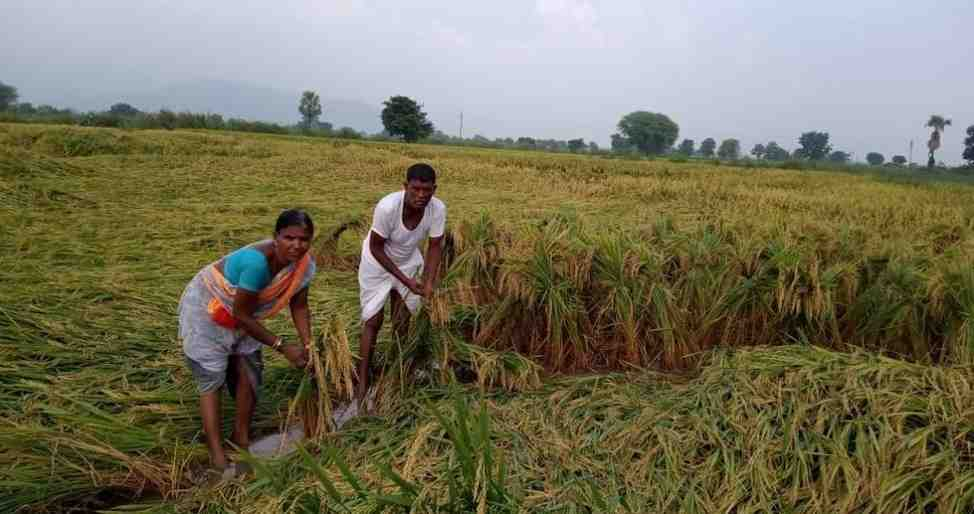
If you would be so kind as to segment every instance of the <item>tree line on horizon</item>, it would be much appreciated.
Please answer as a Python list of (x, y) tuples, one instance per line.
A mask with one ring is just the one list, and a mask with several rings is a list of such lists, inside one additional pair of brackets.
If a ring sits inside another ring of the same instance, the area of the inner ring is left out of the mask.
[[(402, 95), (393, 96), (384, 102), (380, 116), (384, 130), (375, 134), (368, 134), (349, 127), (334, 128), (330, 123), (319, 121), (325, 110), (316, 91), (303, 91), (298, 104), (300, 122), (290, 125), (225, 117), (215, 113), (175, 112), (164, 108), (156, 112), (144, 112), (125, 102), (117, 102), (106, 110), (81, 113), (48, 105), (35, 106), (28, 102), (18, 102), (19, 94), (14, 86), (0, 82), (0, 121), (21, 121), (139, 129), (205, 129), (316, 136), (384, 141), (399, 140), (404, 142), (478, 147), (641, 157), (668, 156), (685, 159), (696, 158), (729, 161), (750, 160), (774, 162), (797, 161), (818, 161), (841, 165), (850, 163), (852, 154), (833, 148), (828, 131), (810, 131), (802, 133), (798, 139), (798, 147), (791, 152), (774, 141), (755, 144), (748, 155), (743, 155), (740, 141), (733, 137), (719, 142), (709, 136), (698, 144), (692, 139), (684, 139), (676, 146), (680, 126), (665, 114), (645, 111), (634, 111), (623, 116), (617, 124), (617, 132), (610, 135), (611, 149), (601, 149), (597, 143), (579, 138), (565, 140), (536, 138), (527, 136), (490, 139), (478, 134), (468, 138), (448, 135), (436, 129), (418, 101)], [(935, 153), (941, 146), (941, 136), (953, 120), (934, 114), (924, 126), (932, 129), (928, 144), (928, 168), (936, 167)], [(868, 152), (865, 157), (869, 165), (906, 166), (907, 157), (895, 154), (889, 161), (880, 152)], [(967, 128), (962, 157), (969, 167), (974, 167), (974, 124)]]
[[(718, 147), (715, 139), (708, 137), (697, 146), (693, 139), (683, 139), (678, 146), (673, 146), (678, 137), (680, 127), (665, 114), (637, 111), (625, 115), (618, 124), (618, 132), (611, 136), (613, 150), (623, 152), (634, 152), (650, 155), (673, 154), (687, 158), (694, 157), (732, 161), (750, 157), (742, 156), (740, 141), (734, 138), (724, 139)], [(809, 131), (801, 134), (798, 140), (799, 146), (793, 151), (786, 150), (773, 140), (766, 144), (758, 143), (750, 150), (750, 156), (757, 160), (772, 161), (825, 161), (837, 164), (849, 163), (852, 156), (849, 152), (833, 149), (829, 133), (824, 131)], [(925, 126), (933, 129), (928, 144), (928, 168), (945, 167), (942, 163), (938, 164), (935, 159), (935, 151), (940, 148), (940, 139), (945, 127), (951, 125), (951, 120), (939, 115), (931, 115)], [(974, 168), (974, 124), (968, 130), (963, 157)], [(885, 156), (878, 152), (868, 152), (865, 159), (869, 165), (879, 166), (887, 162)], [(887, 165), (904, 166), (909, 162), (904, 155), (894, 155)]]

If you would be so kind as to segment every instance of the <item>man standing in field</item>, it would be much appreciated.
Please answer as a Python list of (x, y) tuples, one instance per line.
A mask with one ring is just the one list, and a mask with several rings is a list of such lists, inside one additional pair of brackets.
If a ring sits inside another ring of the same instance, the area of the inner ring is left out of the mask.
[[(370, 231), (364, 240), (358, 274), (360, 297), (362, 327), (356, 396), (352, 409), (362, 405), (370, 384), (371, 360), (377, 336), (383, 322), (383, 312), (386, 300), (390, 299), (394, 335), (404, 337), (408, 329), (409, 315), (418, 309), (423, 298), (430, 298), (436, 283), (441, 257), (446, 215), (446, 204), (433, 196), (436, 190), (436, 171), (428, 164), (419, 163), (408, 167), (403, 190), (385, 196), (376, 205)], [(419, 244), (429, 237), (426, 264), (419, 250)], [(422, 282), (416, 280), (423, 270)], [(345, 417), (355, 414), (347, 411)]]

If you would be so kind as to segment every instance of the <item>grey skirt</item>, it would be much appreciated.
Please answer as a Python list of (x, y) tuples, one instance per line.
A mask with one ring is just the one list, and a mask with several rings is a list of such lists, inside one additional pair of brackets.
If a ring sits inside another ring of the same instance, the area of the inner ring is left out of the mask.
[(261, 383), (263, 367), (261, 353), (262, 343), (251, 337), (242, 330), (227, 329), (214, 323), (207, 312), (207, 305), (213, 297), (201, 279), (205, 268), (186, 286), (178, 306), (179, 324), (179, 336), (187, 365), (192, 372), (197, 384), (197, 389), (200, 394), (213, 391), (226, 384), (231, 395), (235, 395), (238, 378), (238, 369), (230, 365), (231, 355), (242, 358), (256, 398)]
[[(236, 398), (236, 392), (240, 379), (240, 375), (237, 366), (229, 365), (222, 371), (214, 371), (208, 370), (188, 356), (184, 356), (186, 364), (190, 369), (196, 383), (198, 393), (202, 394), (216, 391), (225, 384), (231, 397)], [(255, 400), (259, 395), (260, 387), (262, 383), (263, 364), (260, 350), (247, 354), (236, 355), (241, 359), (244, 371), (247, 375)]]

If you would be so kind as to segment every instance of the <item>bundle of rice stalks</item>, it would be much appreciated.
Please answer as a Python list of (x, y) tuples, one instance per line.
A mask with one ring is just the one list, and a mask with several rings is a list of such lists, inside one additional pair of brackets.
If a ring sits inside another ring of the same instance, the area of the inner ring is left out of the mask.
[(330, 432), (333, 427), (332, 418), (332, 409), (339, 404), (350, 401), (354, 393), (353, 378), (355, 367), (344, 323), (339, 317), (332, 317), (313, 344), (308, 349), (309, 358), (307, 372), (302, 379), (297, 392), (289, 407), (282, 429), (284, 432), (296, 417), (301, 419), (305, 437), (311, 439)]
[(446, 325), (434, 323), (429, 310), (424, 309), (414, 316), (407, 335), (404, 339), (393, 338), (385, 342), (380, 348), (377, 406), (387, 406), (399, 403), (419, 386), (442, 386), (460, 383), (476, 382), (484, 390), (497, 387), (510, 391), (523, 391), (537, 387), (541, 381), (541, 368), (529, 358), (516, 352), (491, 350), (470, 342), (464, 338), (466, 321), (461, 318)]
[[(339, 245), (343, 234), (350, 232), (355, 235), (361, 236), (360, 232), (367, 222), (364, 216), (356, 216), (340, 223), (335, 227), (322, 232), (325, 236), (320, 238), (319, 244), (314, 256), (318, 266), (328, 270), (347, 271), (357, 270), (358, 260), (355, 254), (344, 255), (340, 253)], [(362, 240), (359, 236), (358, 241)]]

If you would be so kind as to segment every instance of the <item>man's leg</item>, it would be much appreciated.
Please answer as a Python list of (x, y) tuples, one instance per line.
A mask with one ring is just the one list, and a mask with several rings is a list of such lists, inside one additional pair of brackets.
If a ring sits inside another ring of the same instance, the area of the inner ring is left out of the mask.
[(391, 293), (390, 307), (394, 334), (400, 341), (404, 341), (408, 334), (409, 323), (410, 317), (410, 313), (403, 298), (397, 290), (393, 289)]
[(240, 448), (247, 449), (250, 444), (250, 429), (256, 400), (244, 356), (231, 355), (229, 365), (236, 369), (237, 378), (235, 391), (236, 409), (236, 414), (233, 432), (231, 436), (231, 441)]
[(210, 458), (211, 464), (218, 469), (222, 469), (226, 467), (227, 463), (226, 456), (222, 447), (221, 426), (221, 388), (200, 395), (200, 409), (203, 423), (203, 427)]
[(383, 323), (383, 311), (381, 308), (378, 313), (368, 320), (364, 322), (361, 333), (359, 350), (360, 358), (358, 369), (358, 385), (356, 393), (356, 402), (361, 407), (370, 384), (371, 362), (372, 356), (378, 333)]

